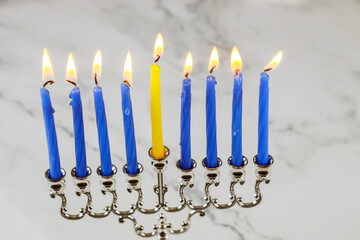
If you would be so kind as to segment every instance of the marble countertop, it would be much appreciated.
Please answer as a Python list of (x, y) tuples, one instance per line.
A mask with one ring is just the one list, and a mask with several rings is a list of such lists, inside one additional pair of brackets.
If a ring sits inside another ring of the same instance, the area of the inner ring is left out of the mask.
[[(264, 200), (258, 207), (251, 209), (209, 210), (204, 218), (194, 217), (191, 228), (186, 235), (173, 236), (173, 239), (250, 239), (254, 240), (277, 239), (291, 240), (314, 239), (359, 239), (360, 189), (358, 185), (360, 161), (360, 66), (359, 57), (360, 1), (263, 0), (259, 1), (242, 0), (212, 1), (195, 0), (175, 1), (104, 1), (94, 0), (68, 1), (15, 1), (1, 0), (0, 5), (0, 149), (0, 190), (1, 194), (0, 239), (85, 239), (108, 238), (138, 239), (130, 222), (120, 225), (114, 215), (100, 221), (88, 217), (80, 221), (67, 221), (59, 215), (60, 200), (49, 198), (44, 172), (49, 167), (39, 91), (41, 84), (41, 64), (43, 48), (47, 47), (54, 68), (56, 84), (50, 87), (54, 107), (62, 167), (69, 173), (75, 162), (71, 112), (68, 95), (72, 87), (64, 81), (67, 56), (72, 51), (77, 67), (83, 103), (88, 164), (94, 169), (100, 164), (92, 91), (94, 83), (91, 77), (92, 60), (97, 48), (103, 52), (103, 72), (100, 84), (104, 90), (113, 163), (121, 168), (125, 162), (125, 153), (121, 106), (120, 84), (126, 52), (130, 49), (133, 59), (133, 79), (132, 96), (139, 161), (144, 165), (143, 182), (146, 206), (151, 206), (156, 200), (151, 188), (156, 180), (146, 153), (151, 144), (149, 90), (153, 45), (158, 32), (163, 33), (165, 45), (164, 55), (159, 64), (162, 68), (162, 102), (164, 142), (171, 150), (170, 165), (166, 173), (166, 181), (169, 185), (168, 201), (175, 204), (177, 200), (178, 171), (174, 165), (180, 154), (179, 143), (180, 96), (183, 64), (188, 50), (192, 52), (194, 64), (192, 95), (192, 156), (199, 162), (205, 155), (205, 78), (211, 50), (214, 45), (218, 46), (221, 64), (214, 74), (217, 78), (217, 103), (218, 149), (219, 157), (226, 160), (230, 153), (232, 78), (230, 66), (230, 50), (237, 45), (242, 57), (244, 67), (243, 152), (250, 159), (255, 155), (257, 146), (257, 116), (259, 73), (279, 49), (283, 49), (284, 57), (279, 68), (270, 73), (270, 134), (269, 152), (275, 159), (271, 184), (263, 186)], [(126, 192), (124, 175), (119, 174), (117, 184), (121, 206), (125, 208), (135, 198)], [(214, 192), (223, 202), (228, 198), (228, 166), (222, 166), (222, 183)], [(202, 167), (196, 169), (196, 187), (189, 193), (195, 201), (201, 201), (204, 181)], [(252, 199), (254, 179), (253, 165), (249, 164), (247, 172), (247, 184), (240, 190), (246, 199)], [(70, 210), (77, 210), (85, 200), (75, 196), (72, 180), (67, 176)], [(109, 196), (101, 196), (96, 175), (92, 177), (95, 206), (99, 208), (110, 201)], [(156, 222), (156, 216), (141, 217), (142, 223), (147, 230)], [(178, 227), (186, 213), (167, 216)]]

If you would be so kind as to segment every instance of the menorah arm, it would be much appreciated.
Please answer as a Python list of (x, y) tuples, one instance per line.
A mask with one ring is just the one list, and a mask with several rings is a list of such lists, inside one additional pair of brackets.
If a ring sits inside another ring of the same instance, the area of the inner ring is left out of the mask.
[(119, 221), (120, 223), (124, 223), (125, 221), (125, 219), (130, 219), (128, 220), (132, 221), (134, 227), (135, 233), (141, 237), (152, 237), (158, 234), (156, 230), (151, 232), (144, 232), (144, 227), (141, 225), (139, 225), (134, 217), (130, 215), (126, 215), (128, 216), (121, 216), (119, 217)]
[(209, 191), (209, 187), (212, 185), (216, 185), (215, 186), (219, 185), (219, 182), (213, 181), (207, 181), (205, 185), (205, 194), (204, 201), (206, 202), (201, 205), (194, 205), (193, 200), (188, 200), (187, 202), (187, 206), (192, 210), (198, 211), (207, 209), (211, 204), (211, 196)]
[(213, 198), (212, 200), (212, 204), (215, 208), (222, 209), (226, 209), (231, 207), (235, 205), (236, 203), (236, 195), (234, 190), (234, 186), (239, 182), (235, 181), (232, 181), (230, 185), (230, 193), (229, 197), (230, 201), (228, 203), (220, 204), (217, 198)]
[(63, 217), (70, 220), (78, 220), (82, 218), (86, 215), (86, 208), (80, 208), (79, 213), (75, 214), (70, 214), (66, 211), (68, 211), (67, 205), (67, 201), (66, 197), (64, 193), (59, 193), (61, 194), (56, 194), (51, 197), (55, 198), (55, 195), (61, 197), (62, 201), (60, 212), (62, 217)]
[(158, 203), (156, 203), (154, 208), (144, 208), (143, 205), (144, 205), (143, 200), (143, 194), (139, 183), (138, 187), (130, 188), (130, 189), (128, 188), (129, 191), (134, 190), (138, 193), (138, 199), (136, 203), (136, 210), (144, 214), (153, 214), (159, 212), (161, 208), (161, 205)]
[(184, 192), (184, 190), (186, 187), (190, 187), (191, 188), (194, 186), (193, 181), (193, 174), (189, 173), (190, 174), (186, 173), (181, 176), (181, 178), (182, 182), (179, 188), (179, 192), (180, 200), (179, 199), (180, 204), (178, 206), (174, 207), (169, 207), (167, 202), (165, 202), (165, 204), (163, 207), (164, 210), (168, 212), (177, 212), (182, 210), (186, 207), (187, 203), (186, 196)]
[(81, 208), (77, 214), (69, 214), (68, 212), (67, 203), (67, 199), (64, 192), (66, 187), (66, 183), (65, 178), (66, 173), (64, 169), (61, 169), (62, 173), (62, 177), (60, 179), (52, 180), (49, 175), (49, 171), (48, 169), (45, 173), (46, 180), (47, 179), (50, 192), (50, 196), (51, 198), (55, 198), (57, 196), (61, 198), (61, 203), (60, 212), (61, 216), (67, 219), (72, 220), (77, 220), (83, 218), (86, 214), (86, 208)]
[(83, 193), (88, 197), (88, 201), (86, 209), (87, 214), (92, 217), (97, 218), (101, 218), (106, 217), (111, 213), (112, 209), (112, 207), (110, 206), (105, 206), (103, 212), (94, 212), (93, 210), (92, 199), (91, 192), (90, 191)]
[(262, 196), (260, 188), (260, 184), (263, 182), (267, 183), (266, 184), (270, 183), (270, 179), (271, 167), (274, 161), (272, 157), (269, 154), (270, 161), (269, 165), (265, 166), (260, 165), (256, 163), (257, 156), (254, 157), (253, 161), (256, 166), (255, 174), (257, 179), (255, 183), (255, 187), (254, 201), (250, 202), (244, 202), (243, 198), (238, 196), (237, 201), (237, 202), (241, 207), (245, 208), (249, 208), (257, 206), (262, 200)]
[(186, 220), (182, 222), (181, 227), (180, 229), (176, 229), (176, 230), (171, 228), (169, 229), (169, 233), (174, 234), (180, 234), (186, 232), (188, 229), (189, 231), (192, 216), (198, 213), (201, 217), (204, 216), (205, 216), (205, 212), (202, 210), (198, 211), (191, 211), (188, 216)]

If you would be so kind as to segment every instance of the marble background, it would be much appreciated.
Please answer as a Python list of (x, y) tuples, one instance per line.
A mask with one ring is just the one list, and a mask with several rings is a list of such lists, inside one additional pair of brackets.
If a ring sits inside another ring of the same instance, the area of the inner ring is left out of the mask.
[[(164, 143), (171, 149), (170, 165), (166, 174), (166, 181), (170, 186), (167, 199), (174, 206), (177, 200), (178, 171), (174, 163), (179, 157), (179, 134), (180, 96), (183, 65), (187, 51), (192, 51), (194, 60), (192, 114), (192, 140), (193, 158), (199, 162), (205, 156), (205, 79), (211, 48), (216, 44), (220, 57), (220, 67), (215, 72), (218, 81), (217, 90), (218, 151), (221, 158), (226, 159), (230, 153), (232, 78), (229, 61), (231, 48), (237, 46), (243, 58), (244, 87), (243, 140), (244, 154), (251, 159), (257, 150), (257, 111), (259, 74), (280, 48), (284, 53), (284, 59), (278, 69), (270, 73), (270, 153), (275, 159), (271, 184), (263, 187), (264, 199), (261, 205), (253, 209), (209, 210), (205, 218), (193, 217), (191, 230), (185, 235), (173, 236), (173, 239), (251, 239), (255, 240), (276, 239), (359, 239), (360, 189), (358, 185), (360, 161), (360, 64), (359, 60), (360, 12), (360, 1), (350, 0), (345, 1), (269, 0), (258, 1), (242, 0), (207, 1), (201, 0), (104, 1), (96, 0), (68, 1), (16, 1), (0, 0), (0, 192), (0, 239), (87, 239), (106, 238), (139, 239), (129, 222), (120, 225), (114, 215), (100, 221), (88, 217), (80, 221), (67, 221), (59, 215), (59, 200), (49, 198), (44, 172), (49, 167), (39, 91), (41, 84), (41, 66), (43, 47), (48, 49), (55, 73), (56, 84), (50, 87), (54, 108), (62, 166), (69, 172), (75, 164), (71, 114), (68, 95), (72, 87), (64, 81), (67, 55), (73, 51), (78, 72), (84, 110), (88, 164), (94, 169), (99, 165), (99, 156), (92, 90), (94, 83), (91, 77), (92, 60), (97, 48), (103, 52), (103, 76), (100, 83), (104, 91), (109, 128), (113, 163), (120, 168), (125, 162), (120, 89), (123, 65), (128, 49), (133, 54), (134, 83), (132, 93), (139, 161), (144, 165), (143, 182), (146, 207), (151, 207), (156, 200), (151, 188), (156, 181), (146, 153), (151, 143), (149, 101), (149, 75), (154, 41), (158, 31), (164, 35), (165, 53), (161, 60)], [(133, 195), (126, 193), (124, 174), (118, 174), (118, 189), (122, 209), (135, 199)], [(213, 193), (223, 201), (227, 200), (229, 179), (227, 166), (222, 166), (222, 184)], [(99, 210), (110, 201), (109, 196), (101, 196), (96, 175), (92, 176), (95, 208)], [(201, 202), (204, 180), (202, 167), (197, 167), (196, 188), (188, 194), (196, 201)], [(67, 175), (70, 210), (75, 211), (84, 204), (84, 199), (75, 196), (71, 178)], [(253, 193), (253, 165), (249, 163), (246, 185), (240, 191), (249, 201)], [(149, 230), (156, 221), (156, 216), (141, 217), (142, 224)], [(186, 213), (167, 216), (178, 227)]]

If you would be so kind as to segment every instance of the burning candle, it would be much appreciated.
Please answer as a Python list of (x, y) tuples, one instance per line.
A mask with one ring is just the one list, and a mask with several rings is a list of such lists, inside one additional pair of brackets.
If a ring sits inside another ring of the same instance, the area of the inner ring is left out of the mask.
[(244, 164), (243, 160), (242, 147), (242, 109), (243, 81), (243, 77), (241, 72), (242, 66), (242, 61), (239, 52), (235, 46), (232, 51), (231, 58), (231, 67), (234, 74), (233, 100), (232, 105), (232, 146), (231, 165), (237, 167), (243, 166)]
[(130, 95), (130, 89), (132, 82), (132, 74), (131, 55), (129, 51), (125, 60), (124, 69), (124, 74), (123, 72), (124, 81), (121, 85), (122, 104), (123, 118), (124, 129), (125, 137), (126, 150), (127, 162), (127, 173), (130, 175), (135, 175), (139, 173), (137, 158), (136, 145), (134, 128), (133, 117), (133, 113), (131, 100)]
[(85, 145), (84, 128), (83, 120), (82, 105), (80, 93), (80, 89), (77, 85), (77, 75), (74, 60), (72, 55), (70, 52), (67, 65), (66, 81), (74, 85), (74, 87), (71, 92), (69, 96), (71, 100), (70, 105), (72, 106), (73, 116), (74, 135), (75, 145), (76, 167), (75, 172), (76, 176), (80, 178), (86, 177), (88, 174), (87, 170), (86, 157)]
[(206, 100), (206, 124), (207, 146), (207, 155), (205, 163), (206, 167), (210, 168), (214, 168), (218, 167), (217, 150), (216, 124), (216, 109), (215, 88), (216, 80), (214, 76), (212, 76), (212, 71), (213, 73), (214, 68), (218, 66), (219, 58), (218, 53), (216, 47), (214, 47), (211, 56), (208, 67), (210, 71), (210, 75), (207, 77)]
[(280, 62), (282, 57), (282, 51), (279, 51), (269, 64), (265, 67), (264, 71), (260, 76), (259, 99), (259, 109), (258, 132), (258, 149), (257, 164), (265, 166), (270, 164), (270, 159), (268, 153), (268, 123), (269, 101), (269, 75), (266, 73), (269, 71), (276, 68)]
[(58, 147), (56, 131), (54, 120), (54, 113), (55, 111), (51, 103), (50, 92), (45, 88), (48, 84), (52, 85), (54, 82), (54, 76), (51, 63), (46, 49), (44, 49), (43, 58), (42, 78), (43, 82), (43, 86), (40, 90), (42, 105), (44, 122), (45, 126), (47, 143), (48, 147), (49, 161), (49, 178), (55, 180), (61, 178), (62, 174), (60, 164), (60, 160)]
[(155, 59), (154, 64), (151, 65), (151, 81), (150, 86), (151, 108), (151, 113), (152, 135), (152, 148), (151, 155), (156, 159), (164, 159), (166, 151), (163, 144), (162, 124), (161, 115), (161, 98), (160, 75), (160, 67), (156, 64), (160, 58), (163, 53), (163, 39), (161, 34), (159, 33), (156, 40), (154, 51), (154, 55)]
[(192, 72), (192, 57), (190, 51), (186, 58), (184, 69), (185, 77), (183, 81), (181, 99), (181, 130), (180, 128), (181, 134), (180, 141), (181, 153), (180, 168), (184, 170), (188, 170), (192, 169), (191, 152), (191, 140), (190, 136), (191, 116), (191, 80), (188, 75)]
[(102, 58), (100, 50), (98, 50), (94, 58), (92, 74), (94, 78), (96, 85), (93, 90), (95, 111), (96, 113), (96, 119), (98, 134), (98, 139), (100, 152), (101, 168), (101, 176), (111, 176), (113, 172), (112, 171), (112, 167), (110, 150), (107, 124), (105, 108), (103, 97), (102, 88), (98, 85), (98, 81), (101, 76), (101, 72)]

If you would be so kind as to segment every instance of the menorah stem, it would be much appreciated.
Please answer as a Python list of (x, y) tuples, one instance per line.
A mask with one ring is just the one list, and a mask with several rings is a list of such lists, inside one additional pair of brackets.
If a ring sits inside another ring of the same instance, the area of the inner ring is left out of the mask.
[(159, 204), (160, 206), (164, 206), (164, 194), (165, 196), (164, 181), (163, 172), (158, 172), (157, 175), (158, 183), (157, 188), (158, 186), (158, 198)]

